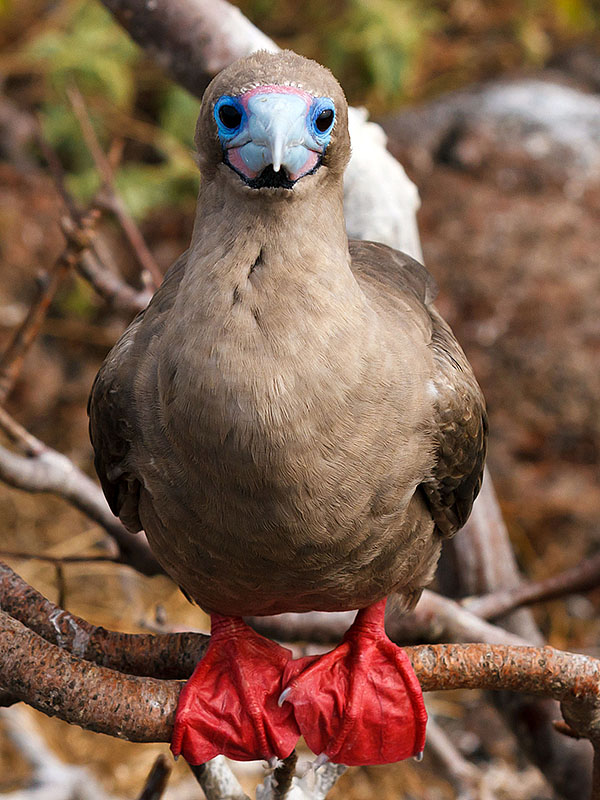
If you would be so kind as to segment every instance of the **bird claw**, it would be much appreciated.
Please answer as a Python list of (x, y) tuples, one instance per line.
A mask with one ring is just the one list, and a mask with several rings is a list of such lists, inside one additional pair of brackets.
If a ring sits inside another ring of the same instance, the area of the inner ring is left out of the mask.
[(283, 703), (286, 702), (286, 701), (290, 694), (292, 690), (292, 687), (286, 687), (281, 693), (278, 699), (277, 703), (278, 707), (282, 707)]

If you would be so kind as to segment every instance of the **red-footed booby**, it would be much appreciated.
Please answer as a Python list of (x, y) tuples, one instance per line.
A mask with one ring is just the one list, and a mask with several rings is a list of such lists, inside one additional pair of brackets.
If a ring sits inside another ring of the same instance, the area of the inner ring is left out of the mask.
[[(330, 71), (291, 52), (260, 52), (232, 64), (214, 79), (204, 95), (196, 132), (201, 181), (191, 246), (170, 269), (147, 309), (136, 318), (107, 357), (93, 385), (88, 412), (96, 467), (110, 506), (132, 532), (144, 529), (157, 559), (185, 593), (212, 616), (210, 647), (181, 694), (171, 748), (195, 765), (221, 753), (238, 760), (288, 756), (301, 734), (313, 751), (345, 764), (387, 763), (420, 753), (424, 747), (426, 715), (419, 685), (405, 653), (384, 635), (385, 597), (396, 594), (404, 608), (412, 607), (435, 571), (442, 540), (464, 524), (480, 485), (486, 446), (486, 418), (483, 399), (464, 353), (432, 304), (436, 288), (424, 266), (381, 243), (347, 241), (342, 208), (342, 179), (350, 153), (346, 99)], [(360, 609), (342, 644), (323, 657), (293, 660), (290, 651), (250, 630), (242, 616)]]

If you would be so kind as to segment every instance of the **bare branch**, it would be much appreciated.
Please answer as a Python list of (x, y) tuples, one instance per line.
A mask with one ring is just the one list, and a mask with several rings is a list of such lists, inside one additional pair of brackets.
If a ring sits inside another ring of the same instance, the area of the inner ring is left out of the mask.
[(81, 563), (120, 563), (117, 557), (107, 555), (53, 556), (45, 554), (35, 553), (30, 553), (22, 551), (8, 551), (0, 549), (0, 559), (34, 560), (38, 560), (49, 563), (62, 566), (66, 564)]
[(151, 277), (155, 287), (159, 286), (162, 281), (162, 274), (143, 237), (137, 225), (127, 210), (116, 187), (112, 165), (101, 147), (90, 119), (85, 102), (77, 87), (73, 86), (67, 92), (71, 105), (80, 125), (83, 136), (89, 151), (102, 179), (104, 191), (97, 194), (97, 202), (115, 214), (133, 250), (140, 265)]
[[(455, 567), (458, 574), (458, 585), (453, 593), (461, 596), (470, 595), (477, 595), (506, 588), (512, 588), (522, 583), (514, 553), (489, 471), (486, 467), (481, 492), (475, 502), (472, 513), (465, 526), (453, 539), (448, 542), (442, 557), (453, 554)], [(529, 610), (520, 610), (512, 613), (505, 622), (508, 629), (534, 643), (543, 643), (543, 639)], [(444, 572), (440, 569), (440, 577), (444, 578)]]
[[(105, 266), (104, 261), (107, 253), (100, 254), (102, 240), (98, 236), (92, 241), (90, 250), (84, 252), (76, 265), (77, 270), (92, 286), (99, 295), (114, 309), (137, 313), (147, 305), (153, 293), (148, 288), (138, 291), (123, 281), (120, 277)], [(36, 136), (38, 144), (46, 160), (58, 191), (74, 226), (80, 224), (82, 213), (75, 199), (66, 186), (65, 172), (58, 156), (43, 134), (40, 123), (36, 119)], [(112, 176), (114, 158), (105, 156), (98, 143), (92, 127), (90, 135), (94, 138), (89, 147), (94, 147), (99, 158), (104, 158), (106, 168)], [(88, 118), (84, 115), (84, 124), (88, 125)]]
[(155, 0), (150, 8), (145, 0), (103, 0), (104, 5), (109, 9), (137, 43), (147, 50), (160, 66), (167, 71), (183, 86), (199, 98), (213, 76), (233, 61), (260, 49), (276, 51), (278, 47), (242, 15), (239, 9), (222, 0)]
[[(512, 730), (518, 731), (519, 747), (542, 771), (558, 793), (567, 800), (580, 800), (588, 795), (592, 781), (592, 767), (589, 750), (585, 743), (571, 740), (557, 733), (551, 723), (560, 715), (556, 704), (550, 700), (519, 695), (492, 695), (492, 699)], [(446, 545), (443, 556), (445, 569), (439, 571), (440, 577), (451, 572), (449, 561), (453, 556), (459, 580), (455, 590), (462, 595), (484, 594), (518, 586), (522, 580), (490, 476), (486, 469), (482, 490), (474, 505), (473, 512), (464, 529)], [(529, 609), (519, 609), (502, 620), (502, 625), (512, 632), (524, 637), (534, 644), (544, 641)]]
[(443, 768), (447, 776), (457, 793), (457, 800), (494, 800), (494, 796), (488, 791), (483, 791), (483, 775), (480, 769), (466, 760), (435, 719), (430, 716), (427, 725), (427, 745)]
[(139, 534), (131, 534), (112, 513), (99, 487), (66, 456), (50, 448), (27, 432), (4, 411), (0, 408), (0, 427), (9, 433), (13, 441), (17, 441), (29, 455), (21, 456), (0, 445), (0, 479), (11, 486), (31, 492), (50, 493), (62, 497), (102, 526), (119, 546), (119, 560), (130, 565), (143, 574), (154, 575), (162, 573), (162, 569), (155, 560), (144, 537)]
[(207, 800), (249, 800), (248, 796), (243, 792), (242, 788), (224, 756), (218, 756), (205, 764), (189, 767), (203, 790)]
[(81, 258), (78, 265), (78, 273), (87, 280), (98, 294), (113, 309), (136, 314), (146, 307), (152, 296), (151, 290), (146, 288), (138, 291), (105, 267), (96, 254), (88, 251)]
[(570, 594), (590, 591), (600, 586), (600, 554), (596, 554), (578, 565), (548, 578), (537, 581), (526, 582), (514, 588), (501, 590), (479, 597), (462, 600), (463, 607), (482, 618), (491, 619), (507, 614), (517, 608), (539, 602), (560, 598)]
[(163, 678), (188, 678), (206, 649), (209, 637), (190, 632), (157, 635), (114, 632), (93, 625), (50, 602), (6, 565), (0, 562), (0, 608), (50, 643), (62, 648), (80, 658), (108, 668), (132, 675), (147, 675)]
[(32, 768), (31, 789), (23, 791), (18, 791), (2, 795), (3, 800), (25, 800), (30, 797), (39, 800), (105, 800), (117, 800), (105, 792), (95, 779), (90, 770), (83, 767), (64, 763), (50, 750), (33, 719), (18, 707), (2, 713), (3, 727), (19, 752)]
[[(480, 641), (495, 644), (525, 645), (530, 643), (525, 639), (484, 621), (452, 600), (429, 590), (424, 590), (416, 609), (408, 614), (389, 614), (386, 618), (386, 630), (391, 639), (399, 644), (420, 641)], [(305, 614), (283, 614), (272, 617), (253, 617), (247, 619), (258, 632), (286, 641), (297, 641), (301, 640), (323, 643), (339, 641), (351, 623), (355, 612), (325, 613), (313, 612)]]
[[(316, 768), (313, 762), (301, 775), (293, 775), (285, 793), (281, 796), (287, 800), (323, 800), (341, 775), (347, 770), (347, 766), (328, 762)], [(265, 778), (262, 785), (257, 787), (256, 800), (276, 800), (278, 787), (275, 782), (273, 773)]]

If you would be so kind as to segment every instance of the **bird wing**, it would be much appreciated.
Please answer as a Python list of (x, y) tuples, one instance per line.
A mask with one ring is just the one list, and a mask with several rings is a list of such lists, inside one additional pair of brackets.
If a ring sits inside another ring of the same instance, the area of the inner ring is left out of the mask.
[(431, 390), (434, 396), (434, 415), (430, 422), (434, 449), (434, 465), (429, 475), (420, 485), (439, 533), (445, 536), (453, 535), (466, 521), (480, 488), (486, 452), (488, 426), (484, 399), (470, 366), (451, 330), (432, 304), (437, 292), (435, 281), (421, 264), (408, 256), (383, 244), (361, 241), (350, 241), (350, 252), (353, 270), (359, 279), (375, 281), (386, 291), (410, 295), (416, 310), (428, 316), (428, 325), (423, 329), (430, 331), (430, 345), (434, 367), (431, 377)]
[(187, 263), (187, 253), (184, 253), (172, 266), (146, 309), (139, 313), (111, 351), (102, 366), (93, 384), (88, 402), (89, 432), (95, 455), (94, 464), (110, 508), (131, 531), (139, 531), (142, 527), (138, 516), (139, 481), (130, 466), (131, 447), (136, 438), (134, 427), (136, 423), (134, 391), (136, 373), (154, 338), (162, 331), (167, 315), (173, 304)]

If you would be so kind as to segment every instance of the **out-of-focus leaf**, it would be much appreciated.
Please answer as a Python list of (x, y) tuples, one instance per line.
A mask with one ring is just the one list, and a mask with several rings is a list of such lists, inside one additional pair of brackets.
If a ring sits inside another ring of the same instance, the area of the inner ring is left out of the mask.
[(102, 92), (120, 107), (130, 107), (134, 96), (135, 84), (134, 72), (129, 68), (139, 57), (139, 51), (130, 39), (114, 22), (111, 16), (98, 2), (80, 2), (73, 5), (73, 12), (66, 30), (51, 28), (44, 30), (27, 44), (23, 54), (32, 60), (45, 62), (48, 76), (55, 88), (62, 89), (75, 80), (83, 92)]
[(195, 202), (198, 184), (198, 175), (186, 170), (181, 171), (171, 164), (152, 165), (132, 164), (125, 165), (119, 172), (117, 179), (118, 188), (131, 213), (140, 220), (151, 210), (157, 207), (179, 205), (187, 200), (191, 205)]
[(196, 120), (199, 112), (199, 101), (185, 90), (173, 85), (166, 93), (160, 115), (160, 122), (161, 128), (171, 134), (191, 149), (194, 147), (194, 132)]

